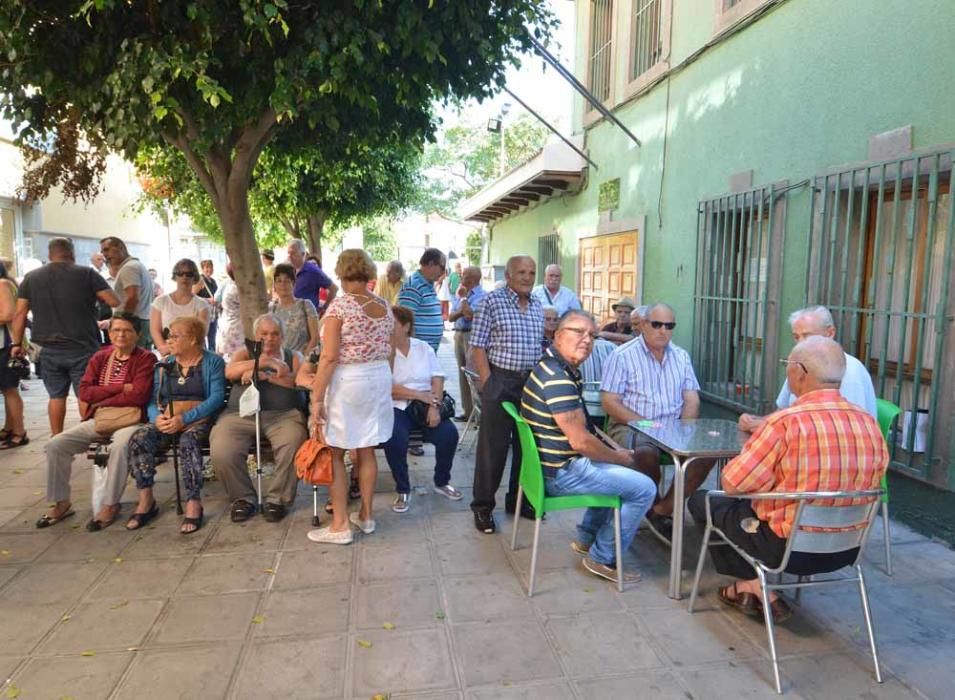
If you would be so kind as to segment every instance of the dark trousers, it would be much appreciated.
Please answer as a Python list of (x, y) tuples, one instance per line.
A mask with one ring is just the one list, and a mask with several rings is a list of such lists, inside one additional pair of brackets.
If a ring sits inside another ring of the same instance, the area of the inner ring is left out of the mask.
[(216, 349), (217, 320), (212, 320), (209, 324), (207, 336), (207, 348), (209, 351), (214, 353)]
[[(727, 497), (711, 498), (711, 511), (714, 526), (720, 529), (734, 544), (772, 568), (778, 566), (784, 554), (787, 540), (778, 536), (769, 526), (766, 521), (758, 520), (749, 500)], [(792, 553), (785, 572), (796, 575), (820, 574), (837, 570), (854, 562), (858, 553), (858, 547), (848, 551), (832, 554)], [(715, 546), (709, 549), (717, 573), (745, 580), (756, 578), (755, 570), (738, 554), (728, 546)], [(690, 496), (687, 504), (694, 521), (703, 528), (706, 524), (705, 497), (706, 491), (701, 489)], [(758, 521), (758, 530), (754, 533), (747, 533), (741, 525), (748, 517)]]
[(519, 406), (527, 374), (505, 371), (492, 367), (490, 375), (481, 393), (481, 409), (480, 428), (477, 443), (471, 509), (476, 512), (491, 512), (495, 505), (495, 495), (502, 479), (508, 448), (512, 449), (512, 459), (507, 498), (510, 502), (516, 499), (522, 454), (514, 421), (503, 409), (502, 402), (509, 401)]
[[(410, 431), (417, 426), (407, 411), (393, 408), (394, 418), (393, 434), (384, 446), (385, 456), (396, 484), (396, 492), (406, 494), (411, 493), (407, 455)], [(434, 472), (434, 486), (444, 486), (449, 483), (453, 460), (458, 441), (458, 431), (449, 419), (443, 419), (433, 428), (421, 425), (423, 441), (434, 445), (436, 460)]]

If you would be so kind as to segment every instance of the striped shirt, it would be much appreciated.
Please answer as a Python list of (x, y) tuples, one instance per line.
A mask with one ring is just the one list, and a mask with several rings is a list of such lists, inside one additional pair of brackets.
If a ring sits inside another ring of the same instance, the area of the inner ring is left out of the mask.
[[(801, 395), (791, 407), (771, 414), (747, 442), (742, 453), (727, 463), (722, 475), (724, 486), (743, 493), (861, 490), (877, 489), (888, 464), (889, 456), (882, 434), (874, 418), (863, 409), (847, 401), (834, 389), (821, 389)], [(753, 502), (754, 513), (782, 538), (789, 537), (798, 504), (790, 500), (768, 500)], [(836, 505), (831, 501), (817, 501), (813, 505)]]
[(426, 279), (420, 271), (416, 271), (401, 288), (398, 296), (397, 305), (411, 309), (415, 313), (414, 330), (414, 337), (427, 343), (437, 352), (443, 333), (444, 327), (441, 310), (441, 304), (434, 290), (434, 284)]
[(570, 460), (580, 455), (571, 448), (569, 441), (557, 425), (554, 415), (579, 410), (584, 411), (590, 433), (595, 433), (581, 396), (582, 387), (579, 371), (565, 361), (554, 348), (550, 347), (545, 351), (543, 356), (528, 378), (523, 390), (521, 405), (521, 415), (530, 427), (537, 445), (542, 467), (546, 469), (561, 468)]
[(491, 364), (502, 369), (519, 372), (531, 371), (541, 358), (541, 346), (544, 324), (541, 303), (533, 296), (529, 296), (526, 310), (521, 310), (517, 293), (508, 286), (488, 293), (474, 311), (470, 346), (484, 349)]
[(625, 407), (645, 419), (680, 418), (684, 403), (683, 391), (698, 391), (700, 387), (688, 352), (670, 342), (665, 349), (662, 363), (655, 358), (647, 345), (642, 335), (617, 347), (604, 364), (601, 391), (619, 395)]

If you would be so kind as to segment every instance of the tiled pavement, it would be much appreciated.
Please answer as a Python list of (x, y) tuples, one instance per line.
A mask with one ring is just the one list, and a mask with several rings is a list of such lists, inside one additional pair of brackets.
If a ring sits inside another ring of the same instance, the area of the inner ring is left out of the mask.
[[(241, 526), (229, 523), (221, 485), (212, 481), (206, 491), (207, 525), (193, 537), (178, 535), (169, 468), (161, 468), (157, 494), (165, 501), (162, 516), (142, 532), (127, 533), (120, 524), (93, 535), (81, 528), (89, 514), (90, 465), (81, 455), (74, 465), (75, 518), (42, 532), (32, 526), (44, 508), (45, 392), (36, 380), (25, 395), (32, 445), (0, 456), (0, 697), (41, 698), (371, 698), (375, 696), (430, 698), (745, 698), (774, 696), (762, 625), (718, 608), (713, 594), (716, 576), (707, 576), (701, 611), (689, 616), (683, 603), (666, 598), (666, 551), (642, 532), (625, 562), (644, 578), (619, 595), (612, 586), (583, 573), (568, 546), (576, 514), (551, 514), (543, 528), (538, 591), (530, 600), (523, 593), (530, 558), (527, 546), (512, 553), (507, 545), (510, 519), (494, 538), (474, 532), (468, 510), (474, 454), (466, 449), (457, 458), (452, 481), (465, 492), (465, 501), (455, 504), (426, 490), (415, 495), (410, 513), (399, 516), (390, 511), (391, 476), (382, 468), (376, 511), (378, 531), (349, 547), (319, 546), (305, 540), (311, 517), (311, 493), (303, 487), (296, 511), (280, 525), (255, 519)], [(955, 551), (895, 526), (896, 575), (884, 576), (879, 548), (874, 546), (868, 571), (885, 678), (881, 687), (872, 678), (860, 608), (851, 591), (810, 592), (778, 638), (787, 696), (797, 698), (950, 698), (955, 678)], [(417, 487), (430, 486), (428, 455), (412, 462)], [(446, 342), (440, 353), (449, 370), (454, 356)], [(129, 514), (136, 489), (127, 489), (123, 514)], [(694, 546), (688, 547), (686, 565), (695, 561)]]

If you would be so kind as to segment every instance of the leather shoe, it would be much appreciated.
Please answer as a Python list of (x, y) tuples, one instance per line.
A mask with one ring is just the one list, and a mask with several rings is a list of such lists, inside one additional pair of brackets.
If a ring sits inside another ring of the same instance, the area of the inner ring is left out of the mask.
[(469, 420), (469, 416), (464, 414), (460, 414), (462, 415), (458, 415), (454, 416), (453, 420), (456, 422), (460, 422), (461, 423), (466, 422)]
[(651, 510), (647, 512), (645, 517), (652, 531), (660, 538), (664, 540), (668, 543), (672, 542), (673, 518), (670, 516), (658, 514)]
[(410, 446), (409, 445), (408, 452), (410, 455), (419, 457), (424, 455), (423, 447), (418, 445)]
[(474, 517), (475, 528), (484, 534), (493, 534), (496, 530), (496, 524), (491, 512), (481, 511), (476, 511), (473, 513)]
[[(535, 510), (527, 501), (522, 499), (522, 503), (520, 517), (530, 520), (535, 520), (537, 519)], [(505, 503), (505, 512), (510, 515), (514, 515), (515, 511), (515, 502), (506, 498)]]

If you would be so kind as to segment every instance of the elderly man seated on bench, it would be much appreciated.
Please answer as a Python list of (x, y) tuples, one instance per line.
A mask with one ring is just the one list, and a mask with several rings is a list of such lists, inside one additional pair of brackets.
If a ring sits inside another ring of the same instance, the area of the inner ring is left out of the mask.
[[(261, 411), (259, 418), (262, 436), (271, 446), (276, 468), (266, 492), (263, 516), (268, 522), (278, 522), (284, 518), (296, 495), (297, 479), (294, 464), (295, 453), (307, 437), (304, 410), (306, 406), (302, 392), (296, 387), (295, 378), (303, 361), (301, 354), (283, 347), (284, 328), (281, 320), (271, 313), (256, 318), (253, 329), (255, 338), (262, 343), (257, 380)], [(236, 523), (248, 520), (256, 513), (256, 492), (247, 467), (248, 452), (255, 440), (255, 416), (239, 416), (239, 400), (251, 383), (255, 361), (244, 347), (233, 354), (225, 370), (226, 379), (233, 384), (228, 407), (213, 428), (210, 439), (212, 461), (232, 503), (231, 520)]]
[[(742, 452), (727, 464), (722, 474), (723, 489), (728, 493), (750, 494), (776, 492), (846, 491), (877, 489), (889, 460), (885, 442), (873, 416), (841, 396), (839, 390), (846, 368), (845, 354), (837, 341), (814, 335), (797, 344), (785, 362), (789, 388), (797, 398), (792, 405), (767, 417), (747, 442)], [(793, 500), (750, 500), (727, 497), (711, 498), (712, 523), (742, 549), (772, 567), (780, 565), (798, 506)], [(759, 582), (752, 567), (728, 546), (709, 549), (718, 573), (742, 580), (719, 590), (719, 601), (749, 616), (764, 617)], [(830, 554), (793, 553), (787, 570), (834, 571), (855, 561), (856, 550)], [(705, 490), (690, 495), (688, 507), (696, 523), (706, 525)], [(770, 592), (772, 618), (779, 623), (793, 614), (787, 603)]]
[[(632, 469), (634, 455), (632, 450), (623, 448), (595, 428), (584, 405), (579, 367), (589, 355), (598, 331), (592, 316), (588, 312), (572, 310), (563, 315), (558, 324), (553, 345), (547, 349), (524, 386), (521, 404), (521, 415), (531, 428), (536, 442), (545, 479), (545, 489), (548, 496), (563, 496), (581, 494), (617, 495), (621, 497), (621, 546), (625, 552), (632, 542), (638, 526), (653, 502), (657, 487), (649, 477)], [(616, 581), (619, 562), (615, 561), (615, 532), (612, 508), (588, 508), (577, 530), (577, 538), (570, 546), (583, 556), (582, 566), (595, 575)], [(640, 579), (637, 574), (625, 573), (623, 579), (632, 582)]]

